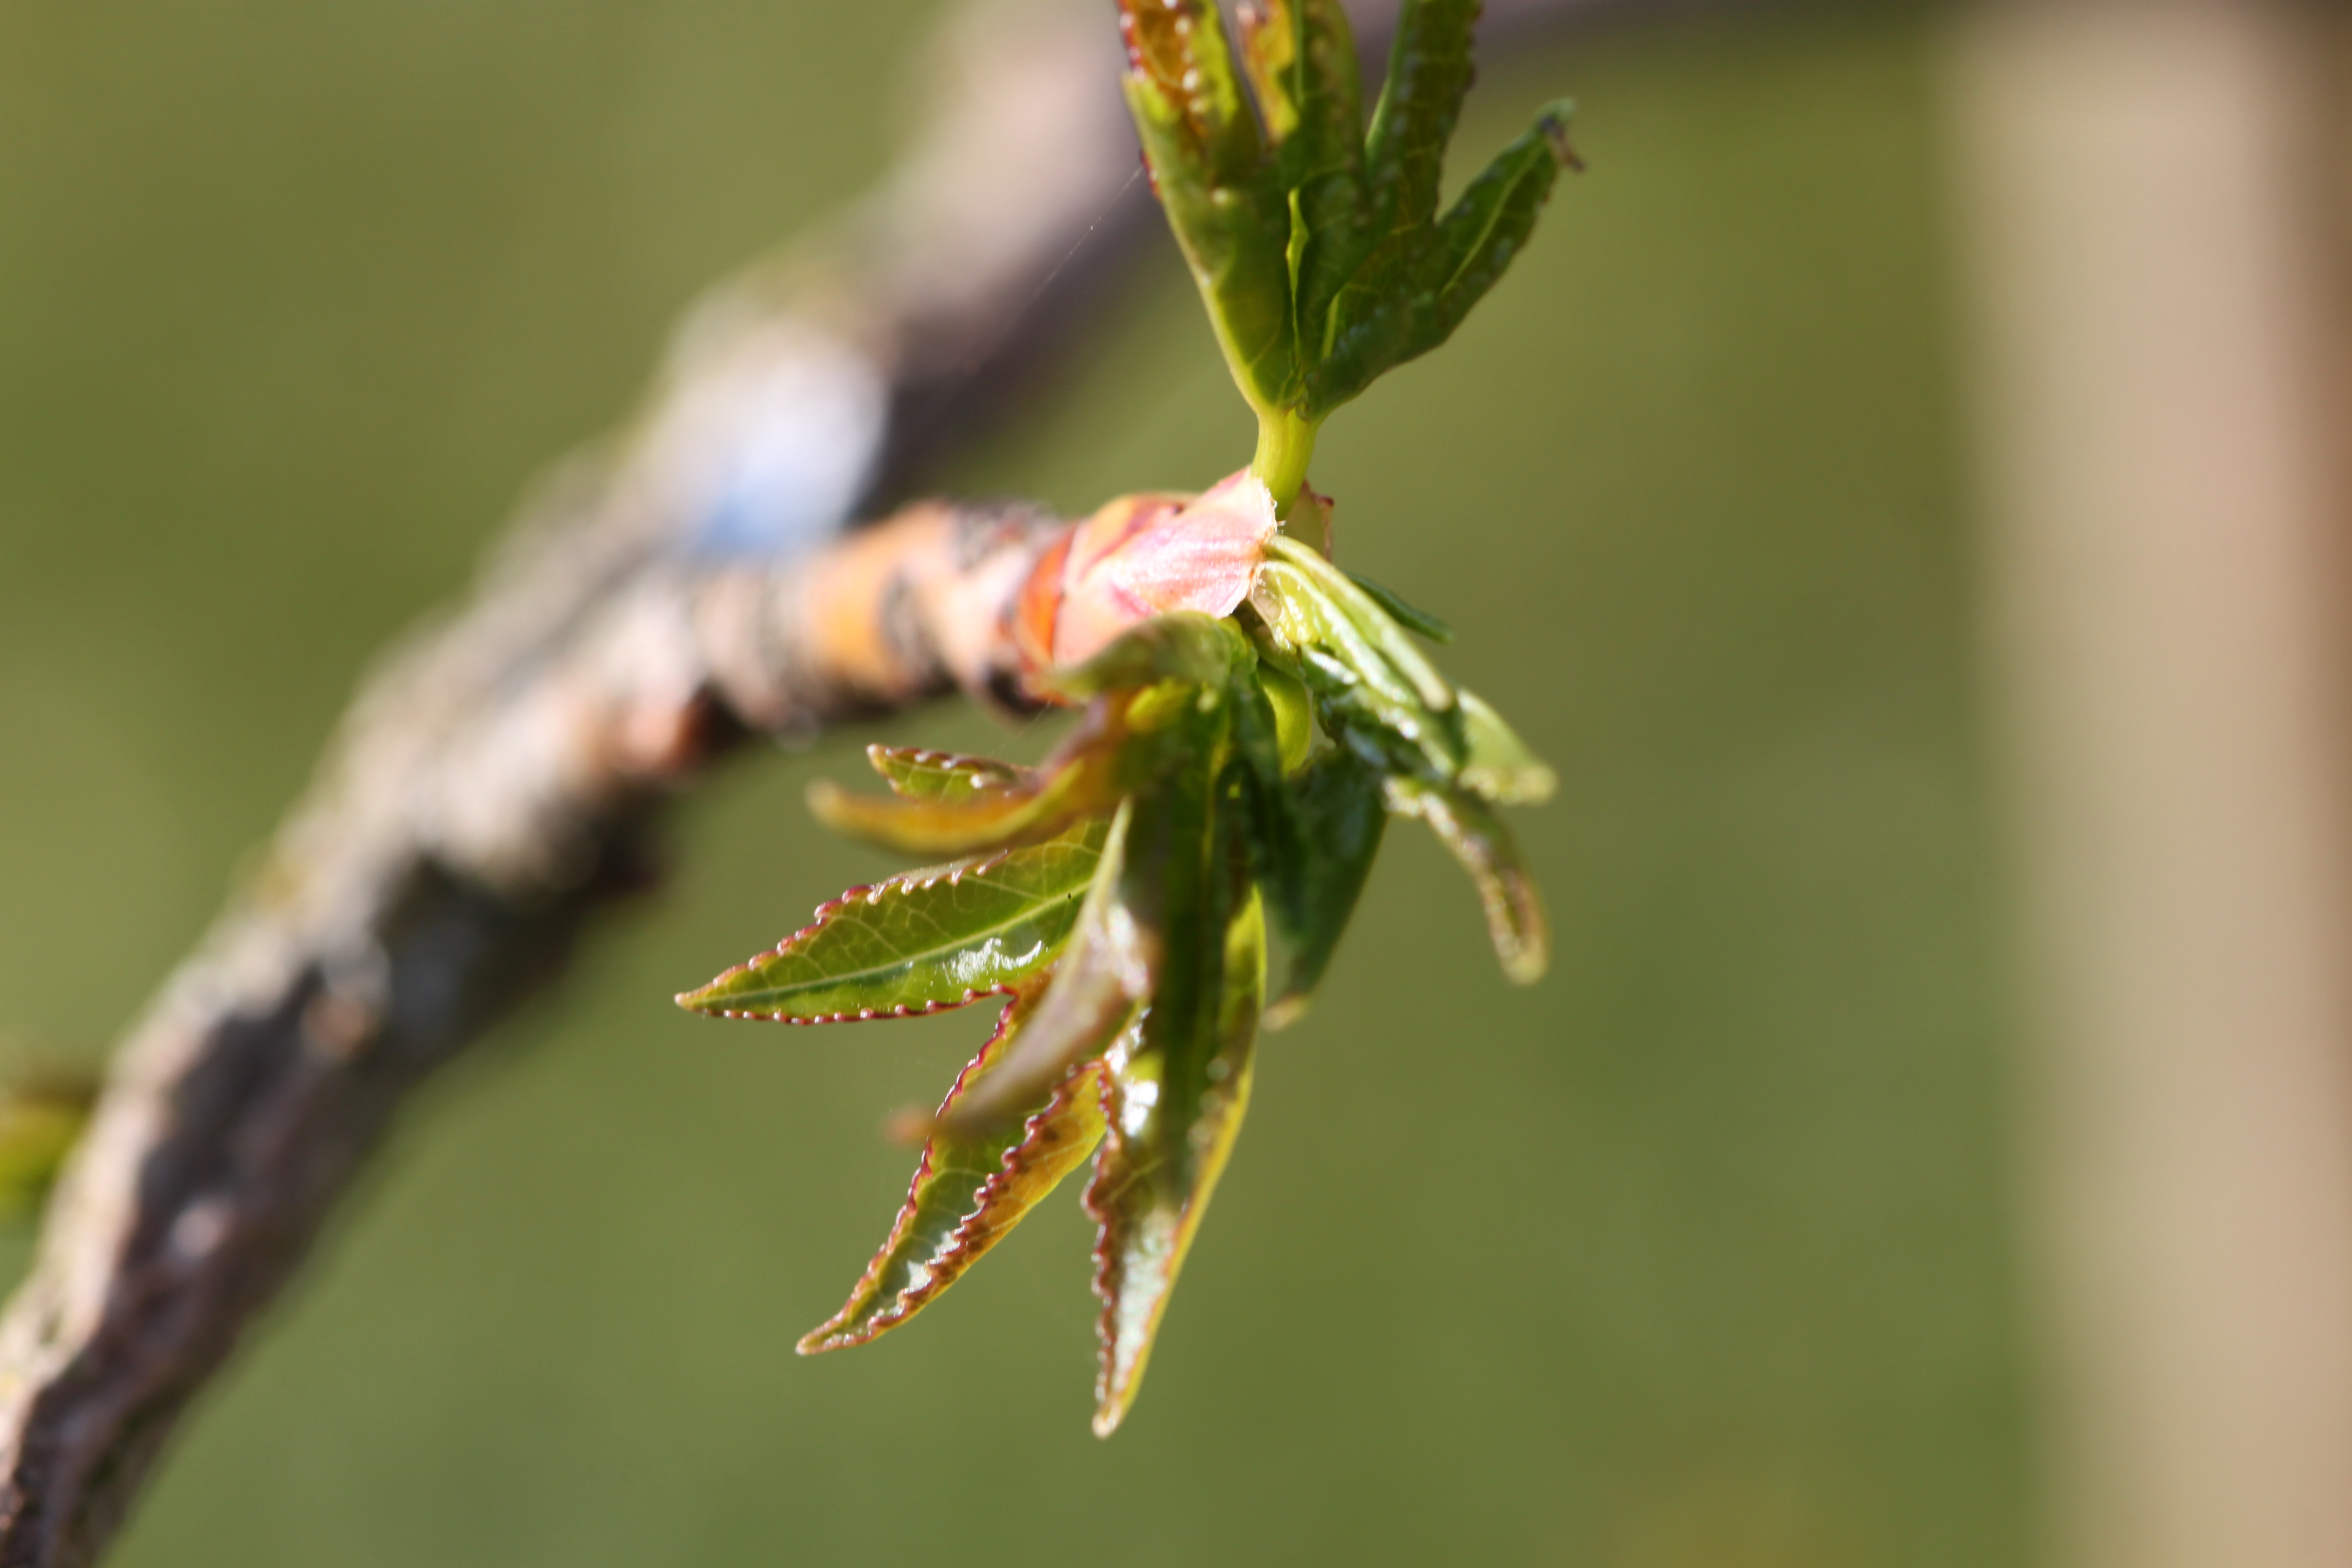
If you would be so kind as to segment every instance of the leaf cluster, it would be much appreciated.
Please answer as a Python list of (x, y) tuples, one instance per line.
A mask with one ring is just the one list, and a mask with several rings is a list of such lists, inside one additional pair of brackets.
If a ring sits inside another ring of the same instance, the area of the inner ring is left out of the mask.
[[(1258, 1026), (1295, 1019), (1324, 976), (1394, 813), (1428, 821), (1472, 874), (1507, 973), (1530, 981), (1544, 964), (1542, 913), (1496, 804), (1541, 797), (1551, 779), (1491, 710), (1440, 677), (1405, 630), (1436, 624), (1291, 542), (1273, 538), (1246, 605), (1226, 619), (1185, 610), (1144, 620), (1055, 683), (1086, 709), (1075, 733), (1038, 769), (934, 752), (869, 749), (888, 796), (817, 786), (811, 805), (828, 824), (904, 852), (957, 858), (845, 893), (780, 945), (677, 1000), (709, 1015), (810, 1024), (904, 1016), (1007, 997), (998, 1026), (932, 1116), (915, 1121), (923, 1151), (898, 1221), (841, 1310), (800, 1342), (808, 1353), (862, 1343), (908, 1320), (956, 1279), (1091, 1152), (1097, 1162), (1084, 1201), (1098, 1226), (1095, 1286), (1103, 1301), (1096, 1430), (1113, 1430), (1135, 1397), (1167, 1300), (1246, 1110)], [(1269, 927), (1286, 952), (1282, 987), (1268, 1005)]]
[(1497, 280), (1528, 238), (1560, 167), (1574, 162), (1565, 136), (1570, 104), (1549, 104), (1528, 132), (1498, 154), (1441, 216), (1438, 210), (1444, 159), (1474, 73), (1471, 48), (1479, 0), (1404, 0), (1381, 97), (1366, 126), (1355, 46), (1339, 0), (1254, 0), (1241, 8), (1239, 49), (1228, 37), (1214, 0), (1119, 0), (1129, 65), (1123, 85), (1155, 187), (1203, 299), (1238, 387), (1261, 418), (1260, 475), (1286, 506), (1320, 421), (1388, 369), (1440, 345)]

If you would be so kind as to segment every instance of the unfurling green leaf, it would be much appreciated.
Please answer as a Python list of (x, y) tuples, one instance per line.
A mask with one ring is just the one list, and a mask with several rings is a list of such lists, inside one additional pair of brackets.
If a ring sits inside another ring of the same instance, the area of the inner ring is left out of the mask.
[(1120, 11), (1130, 65), (1123, 84), (1154, 184), (1196, 283), (1209, 306), (1212, 321), (1239, 387), (1255, 409), (1272, 410), (1289, 395), (1297, 376), (1286, 287), (1287, 205), (1264, 164), (1255, 120), (1235, 78), (1220, 14), (1212, 0), (1121, 0)]
[(1473, 35), (1481, 6), (1480, 0), (1402, 0), (1398, 12), (1386, 80), (1367, 136), (1366, 163), (1375, 216), (1384, 234), (1423, 227), (1434, 214), (1445, 155), (1475, 72), (1472, 58)]
[[(808, 1354), (860, 1344), (905, 1321), (941, 1293), (1012, 1228), (1095, 1148), (1105, 1129), (1101, 1101), (1107, 1069), (1097, 1060), (1074, 1069), (1019, 1127), (973, 1139), (936, 1132), (925, 1143), (908, 1195), (890, 1234), (838, 1313), (798, 1342), (799, 1352)], [(1034, 985), (1008, 1005), (996, 1031), (961, 1073), (940, 1108), (941, 1116), (995, 1065), (1032, 1014), (1043, 988)]]
[(1450, 626), (1439, 617), (1412, 605), (1392, 591), (1359, 574), (1349, 572), (1346, 576), (1391, 618), (1407, 630), (1429, 641), (1441, 645), (1451, 644), (1454, 635)]
[[(1255, 899), (1233, 921), (1221, 959), (1224, 984), (1212, 1054), (1202, 1066), (1202, 1092), (1186, 1102), (1168, 1092), (1169, 1058), (1134, 1030), (1107, 1058), (1110, 1075), (1106, 1109), (1109, 1128), (1084, 1202), (1100, 1226), (1096, 1250), (1096, 1291), (1104, 1303), (1098, 1324), (1099, 1353), (1094, 1431), (1106, 1437), (1119, 1425), (1137, 1395), (1171, 1289), (1237, 1136), (1248, 1101), (1265, 971), (1265, 931), (1262, 914)], [(1171, 1148), (1184, 1151), (1181, 1162), (1170, 1160)]]
[(1539, 760), (1493, 708), (1466, 689), (1458, 691), (1466, 744), (1466, 758), (1457, 778), (1463, 787), (1492, 803), (1514, 805), (1540, 804), (1549, 799), (1557, 788), (1557, 774)]
[(1389, 808), (1400, 815), (1418, 817), (1429, 826), (1470, 876), (1478, 893), (1494, 948), (1507, 976), (1517, 984), (1530, 984), (1542, 976), (1549, 963), (1549, 931), (1539, 899), (1509, 827), (1475, 795), (1394, 776), (1387, 784)]
[[(1306, 410), (1319, 418), (1360, 394), (1379, 375), (1442, 344), (1501, 277), (1528, 237), (1561, 166), (1572, 161), (1564, 129), (1571, 106), (1563, 101), (1546, 108), (1535, 127), (1501, 153), (1433, 228), (1418, 231), (1411, 240), (1391, 241), (1394, 258), (1386, 273), (1350, 290), (1335, 303), (1325, 351), (1306, 375)], [(1382, 267), (1383, 255), (1376, 255), (1370, 268)]]
[(961, 865), (913, 872), (849, 892), (818, 909), (814, 921), (767, 953), (677, 999), (682, 1007), (715, 1016), (814, 1023), (925, 1013), (959, 1006), (1020, 984), (1055, 960), (1078, 915), (1081, 900), (1101, 860), (1106, 826), (1090, 821), (1053, 840)]
[(1348, 925), (1382, 842), (1387, 816), (1381, 776), (1349, 751), (1334, 747), (1312, 763), (1290, 784), (1286, 834), (1275, 840), (1266, 885), (1278, 927), (1290, 948), (1283, 990), (1266, 1012), (1267, 1028), (1285, 1028), (1302, 1016)]
[(1523, 246), (1560, 164), (1575, 164), (1564, 139), (1565, 104), (1547, 110), (1536, 131), (1497, 159), (1441, 221), (1436, 211), (1445, 156), (1473, 72), (1471, 47), (1478, 0), (1403, 0), (1383, 91), (1366, 130), (1354, 47), (1340, 0), (1243, 0), (1243, 64), (1265, 129), (1262, 139), (1244, 99), (1213, 0), (1119, 0), (1130, 63), (1125, 88), (1148, 166), (1238, 385), (1260, 420), (1254, 468), (1286, 515), (1303, 484), (1321, 421), (1386, 370), (1443, 342)]

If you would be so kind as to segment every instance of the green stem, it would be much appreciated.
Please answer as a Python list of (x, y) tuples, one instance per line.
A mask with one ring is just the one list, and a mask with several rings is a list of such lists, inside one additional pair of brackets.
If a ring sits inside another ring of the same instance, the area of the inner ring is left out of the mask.
[(1286, 520), (1307, 476), (1320, 421), (1286, 410), (1263, 411), (1260, 416), (1257, 449), (1251, 467), (1252, 473), (1266, 485), (1276, 503), (1277, 516)]

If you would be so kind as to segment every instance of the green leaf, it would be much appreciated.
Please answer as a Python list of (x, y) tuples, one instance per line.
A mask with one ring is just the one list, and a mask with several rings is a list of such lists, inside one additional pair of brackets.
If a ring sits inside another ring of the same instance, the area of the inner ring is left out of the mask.
[(1332, 748), (1310, 763), (1288, 787), (1290, 838), (1277, 845), (1267, 885), (1277, 923), (1291, 949), (1284, 989), (1266, 1013), (1265, 1025), (1270, 1029), (1285, 1028), (1302, 1016), (1347, 927), (1381, 845), (1387, 819), (1381, 776), (1347, 749)]
[(1261, 659), (1256, 676), (1274, 729), (1279, 773), (1294, 773), (1307, 761), (1313, 740), (1311, 700), (1305, 685), (1294, 668), (1286, 668), (1275, 660)]
[(1366, 163), (1375, 216), (1384, 231), (1422, 227), (1433, 217), (1443, 176), (1444, 156), (1475, 72), (1472, 58), (1473, 32), (1481, 6), (1479, 0), (1404, 0), (1399, 9), (1385, 84), (1367, 136)]
[(1076, 1063), (1107, 1050), (1154, 989), (1157, 945), (1122, 900), (1122, 878), (1131, 807), (1124, 805), (1113, 819), (1076, 923), (1041, 1003), (989, 1074), (943, 1110), (934, 1131), (967, 1139), (995, 1133), (1029, 1110)]
[(1465, 191), (1436, 228), (1434, 246), (1422, 268), (1421, 290), (1431, 302), (1416, 305), (1396, 363), (1418, 356), (1444, 342), (1502, 275), (1528, 237), (1562, 166), (1574, 161), (1565, 133), (1573, 105), (1562, 100), (1546, 107), (1532, 128), (1497, 155)]
[(1287, 203), (1265, 163), (1255, 121), (1235, 78), (1219, 12), (1210, 0), (1120, 0), (1130, 68), (1122, 84), (1156, 190), (1203, 300), (1237, 384), (1255, 409), (1271, 410), (1293, 394), (1298, 369), (1293, 350), (1286, 255), (1289, 229)]
[(1381, 374), (1442, 344), (1507, 269), (1530, 234), (1561, 165), (1574, 162), (1564, 131), (1570, 106), (1563, 101), (1546, 108), (1536, 126), (1504, 151), (1471, 185), (1435, 228), (1396, 237), (1374, 260), (1370, 277), (1336, 301), (1323, 352), (1307, 374), (1304, 410), (1318, 418), (1355, 396)]
[[(1096, 1147), (1105, 1129), (1101, 1103), (1107, 1068), (1090, 1061), (1073, 1071), (1020, 1126), (992, 1136), (962, 1139), (938, 1132), (927, 1141), (898, 1221), (841, 1310), (797, 1343), (805, 1355), (864, 1343), (905, 1321), (941, 1293), (1011, 1229)], [(1009, 1004), (994, 1034), (959, 1077), (940, 1110), (942, 1116), (995, 1064), (1033, 1012), (1043, 987), (1032, 987)]]
[(1454, 635), (1450, 626), (1436, 616), (1415, 607), (1387, 588), (1359, 574), (1349, 572), (1345, 575), (1393, 621), (1423, 638), (1442, 645), (1452, 643)]
[(1472, 795), (1394, 776), (1386, 784), (1390, 810), (1425, 821), (1471, 877), (1479, 895), (1493, 944), (1507, 976), (1518, 984), (1533, 984), (1548, 968), (1549, 937), (1541, 903), (1513, 835), (1493, 810)]
[(1014, 792), (1033, 783), (1030, 771), (994, 760), (928, 750), (896, 748), (875, 744), (866, 750), (870, 763), (900, 798), (921, 801), (966, 799), (976, 794)]
[(1241, 9), (1245, 62), (1276, 147), (1276, 183), (1286, 194), (1290, 221), (1287, 251), (1296, 337), (1304, 360), (1313, 360), (1329, 300), (1361, 262), (1370, 239), (1369, 195), (1363, 163), (1363, 114), (1356, 47), (1339, 0), (1265, 0), (1265, 4)]
[(1122, 877), (1122, 898), (1152, 939), (1159, 953), (1134, 1058), (1155, 1062), (1162, 1116), (1156, 1123), (1164, 1144), (1157, 1164), (1172, 1184), (1189, 1181), (1192, 1150), (1185, 1141), (1219, 1043), (1228, 927), (1247, 879), (1245, 851), (1228, 822), (1225, 726), (1202, 725), (1200, 763), (1181, 771), (1135, 802)]
[[(1086, 1209), (1097, 1222), (1095, 1289), (1104, 1304), (1097, 1326), (1099, 1352), (1094, 1432), (1106, 1437), (1119, 1425), (1137, 1395), (1173, 1286), (1240, 1130), (1249, 1097), (1265, 968), (1265, 928), (1255, 899), (1247, 901), (1231, 925), (1221, 966), (1227, 982), (1218, 1016), (1221, 1034), (1190, 1117), (1171, 1126), (1177, 1100), (1167, 1093), (1167, 1059), (1146, 1046), (1140, 1027), (1121, 1039), (1105, 1060), (1110, 1075), (1105, 1105), (1108, 1130), (1085, 1196)], [(1169, 1161), (1171, 1147), (1187, 1151), (1181, 1171)]]
[(960, 1006), (1018, 984), (1055, 961), (1079, 913), (1082, 897), (1099, 867), (1107, 826), (1090, 822), (1057, 839), (969, 863), (908, 873), (873, 886), (854, 889), (817, 909), (814, 921), (766, 953), (677, 998), (678, 1005), (710, 1016), (812, 1023), (914, 1015)]
[(1411, 683), (1421, 702), (1433, 711), (1444, 711), (1454, 706), (1454, 689), (1376, 598), (1319, 552), (1297, 541), (1279, 536), (1268, 544), (1268, 559), (1284, 563), (1309, 579), (1318, 590), (1398, 674)]
[(1549, 800), (1557, 788), (1557, 774), (1538, 758), (1494, 709), (1465, 689), (1458, 691), (1466, 744), (1466, 758), (1456, 782), (1485, 800), (1504, 805), (1532, 805)]
[[(1452, 692), (1395, 625), (1328, 564), (1319, 574), (1286, 555), (1266, 563), (1250, 602), (1271, 638), (1298, 661), (1301, 676), (1318, 702), (1323, 721), (1379, 754), (1388, 767), (1451, 782), (1463, 762), (1463, 745)], [(1335, 577), (1371, 615), (1353, 614), (1330, 590)], [(1431, 687), (1444, 694), (1444, 708), (1433, 707), (1425, 698)], [(1412, 664), (1412, 674), (1397, 667), (1399, 648)]]
[[(1005, 788), (928, 798), (904, 791), (893, 797), (852, 795), (827, 780), (813, 781), (806, 795), (811, 812), (830, 827), (908, 854), (952, 856), (978, 853), (1052, 837), (1083, 818), (1108, 814), (1120, 800), (1184, 758), (1181, 719), (1192, 688), (1162, 680), (1139, 690), (1106, 691), (1090, 705), (1081, 724), (1038, 769), (1023, 771), (1018, 782)], [(1250, 658), (1245, 638), (1202, 616), (1181, 614), (1149, 621), (1068, 678), (1082, 689), (1094, 689), (1121, 676), (1152, 680), (1160, 658), (1168, 668), (1182, 668), (1183, 657)]]

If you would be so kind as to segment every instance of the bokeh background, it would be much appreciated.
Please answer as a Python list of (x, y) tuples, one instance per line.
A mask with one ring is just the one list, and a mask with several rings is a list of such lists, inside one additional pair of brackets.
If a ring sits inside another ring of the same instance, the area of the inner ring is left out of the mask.
[[(1467, 888), (1423, 837), (1396, 834), (1322, 1006), (1268, 1047), (1251, 1123), (1176, 1300), (1138, 1416), (1108, 1445), (1087, 1434), (1093, 1304), (1076, 1191), (1066, 1191), (919, 1324), (856, 1354), (800, 1361), (791, 1342), (837, 1304), (889, 1222), (909, 1159), (877, 1134), (887, 1110), (936, 1096), (982, 1026), (971, 1015), (842, 1032), (724, 1027), (684, 1017), (667, 997), (797, 925), (814, 901), (885, 865), (814, 832), (797, 804), (809, 777), (850, 773), (863, 732), (741, 761), (674, 824), (675, 879), (588, 944), (572, 984), (433, 1086), (307, 1273), (189, 1422), (117, 1562), (359, 1568), (955, 1560), (974, 1563), (1595, 1563), (1619, 1568), (1973, 1568), (2032, 1560), (2042, 1490), (1999, 797), (1985, 713), (1948, 160), (1940, 153), (1936, 8), (1799, 5), (1591, 28), (1488, 66), (1458, 145), (1483, 159), (1545, 98), (1573, 92), (1591, 174), (1562, 186), (1535, 247), (1456, 341), (1335, 420), (1317, 462), (1350, 563), (1453, 619), (1452, 668), (1512, 715), (1564, 776), (1560, 799), (1520, 823), (1556, 921), (1555, 973), (1525, 993), (1495, 973)], [(191, 942), (293, 794), (373, 650), (459, 590), (526, 477), (625, 413), (684, 300), (873, 179), (910, 112), (899, 88), (932, 0), (426, 0), (373, 7), (301, 0), (0, 2), (0, 1024), (94, 1058)], [(1246, 420), (1170, 250), (1139, 270), (1101, 342), (952, 481), (1080, 510), (1118, 490), (1200, 485), (1246, 455)], [(951, 710), (892, 721), (891, 739), (971, 747), (1035, 744)]]

